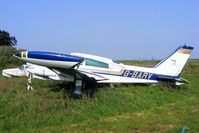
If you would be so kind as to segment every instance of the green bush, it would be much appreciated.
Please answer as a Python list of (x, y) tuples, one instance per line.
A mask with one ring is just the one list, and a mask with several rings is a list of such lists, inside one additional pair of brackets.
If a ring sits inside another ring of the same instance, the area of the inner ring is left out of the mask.
[(14, 56), (13, 58), (13, 54), (21, 50), (17, 50), (15, 47), (1, 46), (0, 49), (0, 69), (6, 68), (8, 65), (14, 64), (18, 65), (23, 64), (23, 61), (20, 60), (15, 58)]

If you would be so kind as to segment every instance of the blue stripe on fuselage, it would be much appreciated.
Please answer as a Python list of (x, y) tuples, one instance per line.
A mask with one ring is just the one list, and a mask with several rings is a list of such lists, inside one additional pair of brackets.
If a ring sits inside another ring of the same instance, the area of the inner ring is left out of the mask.
[(115, 74), (100, 72), (93, 72), (91, 73), (100, 74), (108, 75), (117, 76), (126, 77), (140, 79), (153, 80), (157, 80), (158, 77), (163, 77), (169, 79), (180, 79), (180, 76), (171, 76), (158, 74), (147, 72), (138, 71), (130, 70), (123, 70), (125, 71), (121, 74)]
[(80, 62), (84, 60), (84, 58), (76, 56), (69, 55), (67, 54), (63, 54), (50, 52), (34, 51), (28, 51), (28, 53), (27, 57), (30, 58), (40, 59), (49, 60), (64, 61), (76, 62)]

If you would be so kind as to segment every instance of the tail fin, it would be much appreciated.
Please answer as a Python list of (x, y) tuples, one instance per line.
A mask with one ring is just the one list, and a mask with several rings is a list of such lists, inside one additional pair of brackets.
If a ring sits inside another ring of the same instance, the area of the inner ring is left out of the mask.
[(161, 74), (172, 76), (178, 76), (182, 70), (188, 59), (191, 53), (192, 53), (193, 47), (185, 45), (183, 46), (181, 46), (176, 49), (171, 55), (161, 61), (161, 62), (154, 66), (156, 70), (155, 71)]

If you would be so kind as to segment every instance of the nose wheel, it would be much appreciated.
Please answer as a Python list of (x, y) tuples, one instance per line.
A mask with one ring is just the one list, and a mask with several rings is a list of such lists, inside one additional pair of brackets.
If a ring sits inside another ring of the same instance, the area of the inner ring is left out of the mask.
[(32, 74), (30, 72), (28, 76), (27, 86), (26, 90), (33, 90), (33, 87), (31, 86), (32, 82), (31, 79), (32, 81)]

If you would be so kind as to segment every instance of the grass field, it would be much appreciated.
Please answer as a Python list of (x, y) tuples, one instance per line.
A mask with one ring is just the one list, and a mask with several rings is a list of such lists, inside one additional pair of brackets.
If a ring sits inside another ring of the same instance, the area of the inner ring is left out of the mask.
[[(191, 84), (186, 84), (179, 88), (172, 88), (158, 85), (156, 86), (147, 86), (131, 85), (124, 87), (108, 88), (101, 88), (90, 98), (85, 92), (82, 98), (78, 99), (73, 97), (70, 91), (64, 89), (64, 83), (51, 81), (33, 80), (33, 85), (35, 89), (32, 91), (25, 91), (26, 83), (26, 78), (16, 78), (8, 79), (0, 76), (0, 132), (128, 132), (145, 133), (156, 132), (161, 133), (165, 132), (172, 133), (178, 133), (182, 127), (186, 125), (191, 128), (190, 133), (199, 133), (199, 60), (190, 60), (184, 69), (181, 76), (191, 82)], [(153, 65), (157, 63), (157, 61), (121, 61), (126, 64), (143, 65)]]

